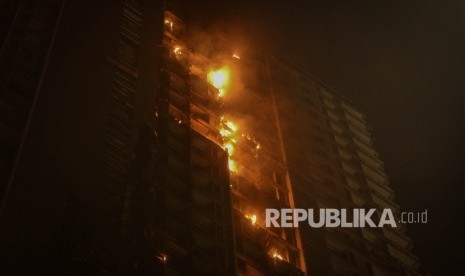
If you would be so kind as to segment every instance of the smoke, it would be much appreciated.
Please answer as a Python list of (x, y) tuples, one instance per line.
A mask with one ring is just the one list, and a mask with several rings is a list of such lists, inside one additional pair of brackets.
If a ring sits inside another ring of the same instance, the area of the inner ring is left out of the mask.
[(190, 24), (188, 46), (192, 51), (206, 57), (206, 62), (201, 69), (198, 65), (191, 66), (191, 73), (204, 77), (210, 71), (226, 67), (230, 68), (230, 83), (222, 98), (223, 103), (222, 110), (224, 119), (235, 123), (238, 127), (235, 138), (237, 142), (232, 159), (237, 160), (239, 164), (237, 175), (251, 183), (265, 195), (275, 191), (270, 184), (273, 179), (272, 172), (278, 170), (275, 164), (283, 161), (280, 154), (275, 118), (271, 99), (269, 77), (268, 79), (264, 57), (268, 54), (262, 49), (267, 49), (259, 37), (251, 35), (253, 31), (248, 23), (233, 20), (229, 22), (217, 23), (208, 25)]

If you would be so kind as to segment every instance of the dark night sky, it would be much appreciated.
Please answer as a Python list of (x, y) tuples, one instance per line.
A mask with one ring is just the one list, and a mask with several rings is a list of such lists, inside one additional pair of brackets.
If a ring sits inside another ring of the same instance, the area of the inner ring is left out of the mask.
[(225, 22), (241, 22), (257, 36), (258, 34), (284, 56), (307, 70), (318, 79), (324, 82), (352, 100), (353, 104), (364, 112), (373, 128), (375, 144), (383, 159), (393, 187), (396, 192), (396, 200), (404, 211), (415, 211), (428, 210), (428, 224), (409, 225), (409, 231), (424, 267), (434, 275), (465, 275), (464, 234), (464, 205), (461, 201), (465, 193), (464, 119), (465, 65), (465, 4), (460, 1), (381, 1), (295, 1), (236, 1), (229, 3), (203, 0), (195, 3), (202, 12), (213, 20), (221, 19)]

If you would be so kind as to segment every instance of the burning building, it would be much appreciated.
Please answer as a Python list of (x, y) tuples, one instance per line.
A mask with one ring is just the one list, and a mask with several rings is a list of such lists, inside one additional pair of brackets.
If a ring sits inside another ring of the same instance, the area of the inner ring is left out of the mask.
[[(10, 262), (6, 269), (17, 270), (16, 264), (24, 262), (38, 263), (48, 274), (169, 275), (415, 275), (419, 260), (411, 254), (412, 241), (402, 233), (406, 229), (339, 229), (285, 228), (265, 227), (265, 208), (390, 208), (398, 212), (382, 163), (374, 149), (365, 119), (348, 101), (301, 70), (271, 54), (237, 53), (225, 49), (220, 56), (202, 54), (192, 45), (189, 26), (158, 2), (127, 0), (117, 7), (101, 4), (97, 8), (88, 3), (89, 28), (97, 27), (85, 43), (70, 48), (75, 56), (59, 50), (55, 55), (68, 63), (69, 67), (62, 73), (62, 61), (51, 62), (52, 77), (44, 80), (45, 97), (58, 97), (61, 105), (72, 107), (61, 114), (65, 119), (47, 115), (62, 110), (60, 106), (40, 101), (37, 123), (31, 126), (31, 135), (39, 139), (30, 142), (20, 157), (19, 169), (11, 178), (11, 192), (3, 201), (6, 207), (2, 218), (2, 252), (14, 252), (1, 257)], [(61, 27), (68, 31), (79, 30), (71, 41), (86, 37), (87, 31), (65, 20)], [(57, 47), (67, 45), (70, 37), (57, 37)], [(73, 14), (77, 4), (70, 4), (63, 12)], [(43, 131), (49, 131), (51, 138), (45, 141)], [(60, 91), (69, 91), (68, 97), (61, 96)], [(37, 166), (37, 160), (47, 161)]]

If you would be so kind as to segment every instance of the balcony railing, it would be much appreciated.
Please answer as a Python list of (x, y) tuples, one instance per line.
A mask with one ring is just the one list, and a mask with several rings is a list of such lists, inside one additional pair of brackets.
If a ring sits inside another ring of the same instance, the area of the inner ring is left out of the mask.
[(418, 258), (413, 255), (398, 248), (389, 244), (387, 244), (388, 252), (389, 250), (390, 255), (394, 257), (402, 263), (409, 267), (414, 268), (418, 268), (419, 265)]

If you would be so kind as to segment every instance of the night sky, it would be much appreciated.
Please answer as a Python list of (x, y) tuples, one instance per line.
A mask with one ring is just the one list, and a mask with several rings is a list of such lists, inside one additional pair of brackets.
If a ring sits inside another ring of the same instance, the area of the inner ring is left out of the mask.
[(229, 3), (202, 0), (194, 4), (205, 21), (238, 24), (284, 57), (306, 69), (314, 76), (349, 98), (353, 104), (365, 113), (372, 127), (376, 147), (380, 154), (396, 194), (396, 201), (403, 211), (419, 211), (428, 210), (428, 224), (409, 224), (409, 234), (414, 240), (415, 250), (425, 269), (434, 275), (465, 275), (464, 206), (462, 202), (465, 191), (465, 159), (464, 110), (465, 96), (465, 4), (460, 1), (374, 1), (287, 1), (236, 1)]

